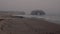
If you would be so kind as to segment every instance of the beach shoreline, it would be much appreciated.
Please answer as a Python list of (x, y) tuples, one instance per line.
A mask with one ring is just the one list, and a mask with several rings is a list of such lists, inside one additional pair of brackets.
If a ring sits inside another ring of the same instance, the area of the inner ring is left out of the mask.
[[(34, 34), (38, 34), (39, 32), (42, 33), (42, 32), (47, 33), (45, 32), (50, 33), (48, 32), (53, 33), (51, 32), (56, 33), (57, 31), (60, 32), (60, 25), (46, 21), (43, 19), (37, 19), (33, 18), (35, 19), (31, 18), (13, 18), (15, 19), (11, 18), (13, 19), (5, 19), (1, 21), (0, 22), (1, 23), (0, 27), (1, 25), (0, 30), (1, 34), (3, 34), (4, 31), (6, 32), (4, 34), (6, 33), (7, 34), (9, 32), (13, 32), (13, 34), (16, 34), (14, 33), (19, 34), (23, 34), (23, 33), (25, 34), (26, 33), (27, 34), (28, 32), (32, 34), (33, 33)], [(24, 32), (22, 33), (21, 33), (19, 32)], [(1, 33), (1, 31), (2, 31), (2, 32)]]

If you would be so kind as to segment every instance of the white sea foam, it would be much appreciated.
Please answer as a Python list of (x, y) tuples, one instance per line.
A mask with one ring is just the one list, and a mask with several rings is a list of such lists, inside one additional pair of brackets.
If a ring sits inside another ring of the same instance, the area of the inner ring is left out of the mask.
[(55, 24), (60, 24), (60, 16), (46, 16), (43, 18), (50, 22), (57, 23)]
[(48, 16), (44, 15), (46, 16), (42, 16), (30, 15), (14, 15), (17, 16), (23, 16), (27, 18), (44, 18), (45, 20), (53, 23), (60, 24), (60, 16)]

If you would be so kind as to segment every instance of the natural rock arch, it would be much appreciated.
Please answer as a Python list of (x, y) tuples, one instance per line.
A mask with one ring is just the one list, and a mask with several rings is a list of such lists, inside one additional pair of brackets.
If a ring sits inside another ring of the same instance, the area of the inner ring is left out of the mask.
[(31, 13), (31, 15), (45, 15), (45, 12), (42, 10), (33, 10)]

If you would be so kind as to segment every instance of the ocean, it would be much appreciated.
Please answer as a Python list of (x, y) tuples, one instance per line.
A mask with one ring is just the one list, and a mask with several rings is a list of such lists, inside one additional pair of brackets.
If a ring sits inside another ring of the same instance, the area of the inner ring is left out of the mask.
[(37, 18), (37, 19), (41, 18), (45, 19), (45, 20), (53, 23), (60, 24), (60, 16), (56, 16), (46, 15), (42, 16), (36, 15), (38, 16), (34, 15), (13, 15), (16, 16), (22, 16), (28, 18)]
[(60, 24), (60, 16), (50, 16), (46, 15), (44, 16), (36, 16), (39, 18), (43, 18), (47, 21), (58, 24)]

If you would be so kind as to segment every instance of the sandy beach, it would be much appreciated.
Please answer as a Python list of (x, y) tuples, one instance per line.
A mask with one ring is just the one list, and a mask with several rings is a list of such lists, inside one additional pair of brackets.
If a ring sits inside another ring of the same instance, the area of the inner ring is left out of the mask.
[(10, 19), (0, 19), (0, 34), (60, 34), (60, 25), (46, 21), (43, 19), (39, 19), (27, 18), (12, 18)]

